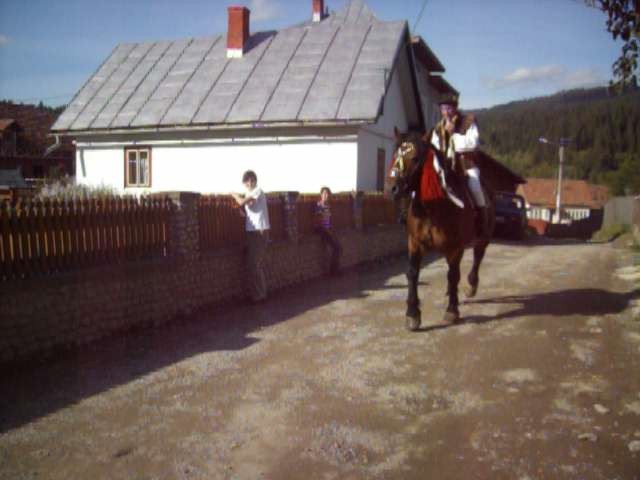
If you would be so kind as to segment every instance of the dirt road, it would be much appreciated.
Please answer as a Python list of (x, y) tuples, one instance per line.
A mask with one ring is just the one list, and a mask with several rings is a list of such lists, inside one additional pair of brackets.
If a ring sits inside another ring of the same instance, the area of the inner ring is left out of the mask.
[[(34, 373), (22, 368), (2, 372), (0, 408), (0, 479), (380, 479), (640, 479), (640, 275), (631, 252), (608, 245), (539, 244), (535, 245), (491, 245), (482, 271), (479, 297), (462, 305), (463, 325), (441, 324), (445, 301), (445, 264), (436, 260), (422, 269), (420, 290), (423, 306), (423, 330), (414, 334), (404, 330), (405, 262), (399, 259), (350, 271), (337, 280), (322, 280), (276, 294), (266, 305), (202, 313), (197, 319), (152, 332), (140, 332), (47, 362)], [(471, 261), (468, 253), (463, 266), (467, 272)]]

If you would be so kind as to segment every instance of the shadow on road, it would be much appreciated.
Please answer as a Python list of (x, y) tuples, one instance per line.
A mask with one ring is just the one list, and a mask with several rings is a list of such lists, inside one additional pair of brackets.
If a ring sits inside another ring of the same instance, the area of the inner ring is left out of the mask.
[[(14, 365), (0, 370), (0, 433), (16, 428), (82, 400), (200, 354), (210, 352), (230, 352), (243, 350), (260, 341), (251, 334), (261, 328), (278, 324), (337, 300), (365, 298), (369, 296), (368, 291), (397, 289), (404, 290), (407, 286), (389, 284), (388, 279), (404, 273), (406, 266), (405, 258), (393, 258), (364, 265), (347, 271), (342, 277), (318, 279), (276, 292), (264, 304), (252, 306), (232, 305), (220, 306), (160, 327), (134, 330), (97, 341), (89, 345), (56, 354), (53, 358)], [(425, 265), (435, 260), (430, 258)]]
[(515, 308), (494, 316), (478, 315), (468, 315), (456, 324), (441, 324), (424, 327), (418, 331), (425, 332), (440, 330), (464, 324), (476, 323), (477, 324), (495, 322), (530, 316), (553, 317), (586, 316), (600, 316), (610, 314), (619, 314), (625, 311), (630, 305), (632, 301), (640, 297), (640, 289), (624, 293), (612, 292), (600, 289), (570, 289), (539, 294), (507, 296), (496, 298), (465, 301), (461, 303), (468, 306), (493, 304), (506, 305), (513, 305)]

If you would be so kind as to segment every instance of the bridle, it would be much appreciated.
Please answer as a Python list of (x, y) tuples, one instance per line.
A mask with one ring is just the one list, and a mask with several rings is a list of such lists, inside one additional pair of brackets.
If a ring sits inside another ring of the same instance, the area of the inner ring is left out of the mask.
[(412, 191), (417, 189), (418, 185), (419, 175), (424, 159), (419, 150), (418, 146), (412, 141), (405, 141), (400, 143), (394, 154), (392, 165), (390, 172), (390, 177), (396, 179), (396, 184), (391, 191), (395, 197), (409, 194)]

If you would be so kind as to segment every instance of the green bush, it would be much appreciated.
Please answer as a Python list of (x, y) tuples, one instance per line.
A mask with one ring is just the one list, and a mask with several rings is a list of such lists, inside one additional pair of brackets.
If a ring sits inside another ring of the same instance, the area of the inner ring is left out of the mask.
[(615, 224), (604, 228), (594, 233), (591, 240), (598, 242), (610, 242), (621, 236), (625, 234), (630, 233), (630, 229), (629, 225), (623, 224)]

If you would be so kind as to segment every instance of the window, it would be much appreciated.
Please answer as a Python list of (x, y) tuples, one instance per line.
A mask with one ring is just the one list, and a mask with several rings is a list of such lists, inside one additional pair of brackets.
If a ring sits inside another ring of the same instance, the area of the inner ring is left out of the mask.
[(377, 180), (376, 185), (377, 191), (384, 191), (385, 171), (385, 165), (386, 153), (385, 149), (378, 148), (377, 153)]
[(125, 187), (151, 187), (151, 149), (147, 147), (148, 148), (125, 149)]

